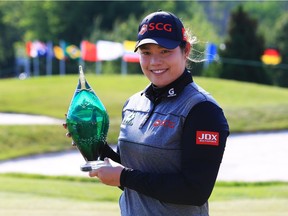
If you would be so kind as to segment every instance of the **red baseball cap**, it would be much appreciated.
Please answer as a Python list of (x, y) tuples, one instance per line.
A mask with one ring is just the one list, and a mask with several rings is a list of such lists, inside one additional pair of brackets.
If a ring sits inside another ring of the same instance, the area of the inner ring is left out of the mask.
[(159, 10), (159, 11), (150, 14), (143, 19), (139, 26), (138, 31), (138, 36), (136, 45), (134, 51), (136, 51), (141, 45), (150, 43), (157, 44), (168, 49), (173, 49), (177, 47), (181, 42), (186, 42), (187, 40), (185, 34), (185, 29), (180, 19), (173, 14), (172, 13)]

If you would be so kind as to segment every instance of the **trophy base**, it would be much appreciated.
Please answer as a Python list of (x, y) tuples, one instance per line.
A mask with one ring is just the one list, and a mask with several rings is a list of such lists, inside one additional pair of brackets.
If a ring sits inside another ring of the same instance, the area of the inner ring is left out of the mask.
[(95, 161), (89, 161), (85, 164), (80, 166), (81, 171), (86, 172), (87, 172), (91, 171), (96, 170), (101, 167), (104, 166), (108, 166), (108, 164), (106, 162), (99, 160)]

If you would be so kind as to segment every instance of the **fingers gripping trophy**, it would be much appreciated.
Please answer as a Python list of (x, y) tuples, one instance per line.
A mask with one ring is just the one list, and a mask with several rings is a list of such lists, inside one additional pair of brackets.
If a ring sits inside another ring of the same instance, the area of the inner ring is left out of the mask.
[(81, 64), (79, 67), (79, 80), (78, 84), (71, 101), (68, 111), (66, 119), (67, 129), (71, 136), (75, 145), (85, 159), (86, 163), (80, 167), (82, 171), (90, 171), (96, 169), (101, 166), (105, 165), (105, 162), (99, 160), (100, 153), (106, 141), (109, 125), (109, 117), (105, 108), (101, 101), (93, 90), (88, 83), (86, 79)]

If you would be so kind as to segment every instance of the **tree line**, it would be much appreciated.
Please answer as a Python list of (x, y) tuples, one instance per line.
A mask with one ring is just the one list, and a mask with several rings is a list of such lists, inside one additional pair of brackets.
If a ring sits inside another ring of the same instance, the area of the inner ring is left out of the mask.
[[(51, 41), (56, 44), (63, 40), (76, 44), (83, 40), (95, 41), (100, 40), (108, 40), (118, 42), (126, 40), (136, 40), (138, 24), (145, 15), (159, 9), (170, 11), (174, 13), (182, 19), (185, 25), (192, 33), (196, 35), (199, 41), (195, 48), (201, 51), (205, 51), (205, 46), (208, 41), (217, 45), (217, 59), (206, 67), (205, 63), (196, 65), (191, 64), (192, 72), (196, 75), (217, 77), (252, 82), (283, 86), (288, 87), (287, 66), (288, 62), (287, 49), (288, 18), (286, 12), (288, 8), (288, 2), (269, 2), (263, 1), (253, 2), (191, 1), (71, 1), (5, 1), (0, 3), (0, 77), (6, 77), (15, 76), (15, 58), (18, 54), (17, 48), (24, 46), (27, 41), (32, 40)], [(276, 48), (281, 55), (282, 62), (278, 65), (268, 65), (261, 63), (261, 57), (266, 48)], [(102, 66), (104, 73), (119, 73), (120, 61), (104, 62)], [(72, 60), (66, 63), (68, 73), (77, 73), (77, 62)], [(129, 64), (129, 71), (136, 73), (142, 73), (137, 64)], [(58, 72), (57, 60), (54, 60), (53, 71)]]

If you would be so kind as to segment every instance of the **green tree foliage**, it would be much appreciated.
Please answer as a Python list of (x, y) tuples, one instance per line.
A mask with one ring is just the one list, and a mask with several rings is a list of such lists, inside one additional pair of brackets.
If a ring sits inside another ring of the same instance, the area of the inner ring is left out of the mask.
[[(18, 27), (25, 29), (24, 34), (24, 39), (29, 40), (38, 39), (44, 41), (51, 40), (58, 43), (59, 39), (68, 41), (71, 43), (77, 43), (84, 38), (86, 38), (91, 34), (93, 25), (96, 19), (100, 20), (99, 26), (99, 30), (111, 30), (114, 26), (115, 21), (127, 19), (127, 18), (132, 12), (136, 14), (142, 10), (136, 2), (130, 2), (128, 3), (124, 1), (119, 2), (107, 1), (30, 1), (25, 1), (21, 2), (7, 2), (6, 5), (9, 10), (9, 16), (12, 23), (15, 20), (19, 20)], [(18, 7), (20, 12), (13, 13), (14, 11), (14, 7)]]
[(14, 72), (13, 64), (14, 66), (14, 55), (13, 42), (15, 42), (15, 38), (13, 35), (13, 27), (10, 26), (6, 24), (5, 25), (3, 13), (0, 9), (0, 27), (1, 31), (0, 44), (0, 78), (7, 77), (14, 75), (13, 70)]
[(280, 16), (281, 18), (281, 14), (286, 13), (287, 13), (288, 7), (288, 1), (247, 1), (243, 6), (243, 7), (251, 16), (252, 17), (258, 20), (259, 26), (259, 30), (265, 39), (266, 45), (267, 46), (275, 46), (277, 41), (275, 39), (277, 35), (276, 31), (273, 29), (277, 26), (275, 26), (275, 23)]
[(242, 6), (238, 6), (236, 10), (231, 15), (231, 19), (229, 24), (228, 37), (225, 42), (226, 48), (221, 54), (222, 62), (222, 69), (220, 77), (224, 78), (250, 82), (263, 83), (269, 83), (268, 75), (267, 77), (264, 69), (256, 64), (251, 64), (254, 62), (259, 62), (264, 50), (264, 40), (262, 36), (257, 35), (257, 20), (250, 18), (248, 14), (244, 11)]
[(70, 42), (71, 43), (79, 43), (83, 36), (88, 33), (87, 27), (92, 23), (94, 14), (93, 8), (96, 8), (93, 5), (94, 2), (86, 2), (52, 1), (40, 1), (32, 2), (26, 1), (28, 2), (23, 2), (23, 7), (27, 12), (23, 19), (22, 26), (26, 28), (25, 39), (30, 40), (38, 39), (44, 41), (52, 40), (54, 43), (58, 43), (62, 39)]
[(231, 10), (241, 3), (237, 1), (225, 1), (227, 2), (219, 1), (200, 1), (198, 2), (202, 5), (205, 12), (205, 16), (207, 16), (209, 21), (214, 27), (219, 36), (225, 36), (227, 27), (227, 23)]
[(288, 32), (288, 14), (286, 13), (281, 16), (277, 21), (275, 26), (276, 38), (275, 42), (277, 47), (279, 48), (282, 59), (282, 64), (287, 66), (285, 68), (279, 69), (274, 70), (276, 74), (276, 76), (275, 80), (277, 85), (284, 87), (288, 87), (288, 42), (287, 38)]

